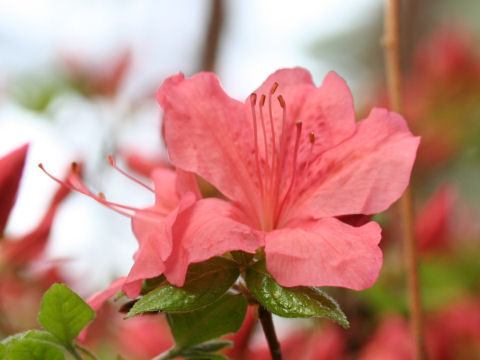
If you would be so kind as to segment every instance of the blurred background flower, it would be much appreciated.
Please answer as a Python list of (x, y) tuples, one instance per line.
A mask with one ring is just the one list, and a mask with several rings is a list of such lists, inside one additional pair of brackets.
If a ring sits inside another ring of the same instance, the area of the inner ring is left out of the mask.
[[(3, 234), (2, 252), (17, 239), (25, 239), (41, 221), (59, 187), (35, 166), (41, 162), (52, 174), (64, 175), (73, 161), (82, 161), (84, 180), (91, 188), (105, 193), (112, 200), (144, 207), (151, 202), (150, 194), (113, 171), (105, 157), (114, 153), (120, 166), (146, 178), (155, 165), (169, 166), (161, 136), (161, 112), (153, 95), (165, 78), (181, 71), (189, 76), (200, 70), (215, 70), (227, 92), (242, 100), (269, 74), (280, 67), (301, 66), (309, 69), (318, 85), (330, 69), (344, 77), (352, 89), (359, 119), (373, 106), (386, 106), (382, 46), (382, 1), (273, 1), (179, 0), (174, 2), (114, 0), (0, 0), (0, 157), (28, 142), (30, 146), (17, 200)], [(479, 36), (480, 32), (480, 4), (477, 0), (453, 1), (404, 0), (402, 18), (402, 35), (405, 117), (414, 133), (423, 137), (412, 182), (417, 214), (416, 231), (421, 252), (421, 275), (428, 330), (427, 345), (433, 359), (469, 359), (479, 355), (480, 332), (474, 322), (480, 299), (480, 72)], [(405, 320), (406, 310), (405, 277), (400, 252), (398, 211), (394, 208), (376, 217), (384, 229), (384, 267), (377, 285), (363, 293), (331, 289), (352, 322), (351, 330), (344, 331), (322, 321), (299, 326), (294, 322), (281, 323), (288, 353), (297, 354), (294, 347), (302, 345), (313, 360), (322, 358), (315, 344), (330, 338), (335, 358), (395, 359), (390, 351), (409, 341)], [(129, 270), (136, 245), (128, 220), (75, 193), (55, 203), (56, 216), (47, 239), (44, 260), (55, 264), (59, 277), (87, 296)], [(262, 342), (246, 341), (238, 356), (261, 356)], [(29, 284), (40, 280), (29, 261), (28, 271), (21, 271), (21, 279)], [(140, 321), (114, 335), (116, 339), (139, 331)], [(14, 302), (25, 287), (18, 291), (2, 280)], [(13, 275), (15, 285), (20, 278), (4, 266), (1, 273)], [(145, 322), (147, 328), (165, 327), (161, 319), (159, 325)], [(160, 345), (171, 341), (161, 335)], [(406, 344), (404, 360), (411, 356)], [(25, 329), (35, 320), (23, 321)], [(150, 337), (140, 341), (151, 344)], [(135, 354), (140, 360), (148, 355)], [(22, 330), (21, 320), (15, 331)], [(36, 294), (29, 303), (39, 300)]]

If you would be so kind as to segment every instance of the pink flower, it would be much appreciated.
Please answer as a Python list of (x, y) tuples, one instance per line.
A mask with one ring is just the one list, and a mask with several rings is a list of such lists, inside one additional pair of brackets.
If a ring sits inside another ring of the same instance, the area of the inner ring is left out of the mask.
[(19, 238), (13, 238), (7, 237), (3, 239), (1, 259), (9, 264), (17, 266), (26, 265), (39, 257), (44, 251), (47, 245), (54, 219), (59, 206), (67, 196), (69, 194), (69, 190), (63, 187), (58, 189), (52, 199), (48, 208), (39, 224), (29, 233)]
[(419, 211), (417, 217), (415, 224), (415, 229), (416, 237), (420, 251), (425, 253), (448, 249), (448, 239), (451, 234), (450, 223), (453, 213), (454, 207), (456, 200), (456, 191), (451, 187), (446, 185), (439, 188), (423, 206)]
[(0, 197), (1, 195), (0, 204), (0, 236), (1, 236), (5, 228), (9, 216), (15, 202), (20, 180), (22, 175), (28, 149), (28, 143), (0, 158)]
[(408, 325), (406, 321), (400, 317), (393, 316), (386, 319), (377, 330), (370, 340), (366, 345), (362, 351), (359, 359), (364, 360), (409, 360), (414, 359), (414, 345), (409, 334)]
[[(164, 111), (165, 138), (171, 161), (177, 168), (196, 173), (217, 187), (230, 201), (217, 200), (218, 205), (205, 208), (205, 212), (219, 213), (234, 220), (233, 224), (217, 224), (223, 233), (227, 226), (243, 224), (260, 234), (265, 245), (267, 268), (282, 286), (339, 286), (360, 290), (371, 286), (376, 280), (383, 259), (379, 247), (380, 227), (374, 221), (355, 228), (339, 220), (337, 216), (359, 214), (373, 214), (387, 209), (402, 193), (408, 184), (419, 140), (410, 133), (403, 118), (384, 109), (373, 109), (367, 119), (356, 123), (352, 97), (344, 80), (334, 73), (329, 73), (318, 89), (305, 69), (281, 69), (269, 77), (262, 86), (243, 103), (227, 97), (214, 74), (202, 72), (187, 80), (180, 74), (167, 79), (157, 93), (157, 98)], [(185, 261), (183, 251), (201, 246), (203, 250), (215, 247), (226, 240), (213, 232), (201, 238), (184, 238), (185, 242), (179, 241), (183, 248), (173, 259)], [(184, 273), (173, 268), (179, 286)], [(203, 257), (186, 257), (189, 263)], [(232, 230), (240, 241), (244, 235)]]

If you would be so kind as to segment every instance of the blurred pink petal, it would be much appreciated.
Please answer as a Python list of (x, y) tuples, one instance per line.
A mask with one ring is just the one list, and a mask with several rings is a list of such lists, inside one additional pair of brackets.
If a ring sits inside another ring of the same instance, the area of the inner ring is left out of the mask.
[(415, 229), (416, 237), (420, 251), (425, 252), (444, 249), (447, 247), (447, 241), (450, 234), (450, 222), (456, 197), (455, 191), (451, 187), (445, 186), (439, 188), (418, 212), (415, 225)]
[(0, 158), (0, 236), (2, 236), (4, 230), (10, 213), (15, 202), (20, 181), (23, 171), (29, 145), (25, 144)]
[[(45, 249), (56, 213), (59, 206), (69, 193), (69, 189), (62, 186), (57, 191), (52, 199), (48, 209), (40, 223), (33, 231), (22, 237), (17, 239), (5, 239), (2, 246), (2, 256), (5, 261), (11, 264), (20, 265), (24, 265), (34, 260), (40, 256)], [(71, 176), (71, 172), (67, 177), (67, 178)]]

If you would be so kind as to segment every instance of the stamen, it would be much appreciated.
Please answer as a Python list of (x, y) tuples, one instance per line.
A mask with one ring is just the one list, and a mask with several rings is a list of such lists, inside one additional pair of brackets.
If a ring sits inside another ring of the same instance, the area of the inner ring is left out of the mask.
[(296, 130), (296, 136), (294, 148), (293, 161), (293, 166), (292, 170), (293, 170), (291, 181), (288, 189), (283, 199), (278, 212), (277, 211), (277, 216), (275, 220), (276, 225), (278, 221), (286, 202), (288, 201), (288, 198), (293, 187), (295, 182), (296, 177), (297, 155), (298, 157), (299, 142), (303, 124), (301, 120), (295, 122)]
[(118, 167), (113, 156), (109, 155), (110, 156), (107, 156), (108, 161), (112, 167), (113, 168), (129, 179), (157, 195), (158, 195), (155, 191), (154, 189), (137, 179)]
[(281, 108), (282, 108), (282, 130), (280, 148), (280, 159), (284, 159), (285, 145), (285, 138), (286, 118), (286, 104), (284, 99), (282, 95), (279, 95), (277, 98)]
[[(282, 178), (281, 174), (283, 170), (286, 153), (287, 149), (286, 148), (286, 120), (287, 114), (285, 101), (282, 95), (278, 95), (277, 99), (282, 110), (282, 129), (280, 139), (280, 147), (278, 160), (277, 175), (277, 180)], [(278, 180), (275, 190), (276, 197), (278, 198), (278, 193), (280, 185)]]
[[(71, 169), (73, 173), (78, 174), (79, 174), (79, 168), (78, 163), (74, 162), (72, 162), (71, 165)], [(39, 164), (39, 168), (41, 165), (43, 164)], [(41, 168), (43, 170), (44, 170), (42, 166)]]
[(312, 145), (315, 143), (315, 134), (314, 132), (310, 132), (309, 136), (309, 140)]
[[(146, 209), (141, 209), (120, 204), (108, 201), (105, 200), (105, 195), (101, 192), (97, 195), (90, 191), (81, 181), (76, 173), (70, 175), (67, 181), (63, 181), (57, 178), (48, 172), (43, 166), (44, 165), (40, 163), (38, 166), (43, 172), (53, 180), (63, 186), (73, 191), (75, 191), (87, 196), (116, 211), (121, 214), (130, 218), (134, 215), (124, 210), (132, 211), (136, 213), (143, 212), (158, 215), (158, 213), (152, 210)], [(77, 167), (77, 163), (72, 163), (72, 170)], [(78, 184), (76, 185), (72, 182), (74, 181)]]
[[(271, 127), (272, 147), (272, 151), (271, 164), (272, 174), (275, 173), (276, 163), (277, 148), (276, 147), (276, 136), (274, 126), (274, 122), (272, 108), (272, 103), (271, 98), (272, 96), (275, 92), (278, 86), (278, 82), (275, 82), (272, 87), (268, 97), (269, 118)], [(273, 183), (273, 178), (272, 176), (271, 182)], [(270, 184), (271, 188), (272, 184)], [(272, 190), (274, 189), (269, 189)]]
[(262, 109), (265, 103), (266, 95), (262, 94), (259, 105), (259, 109), (260, 119), (262, 127), (264, 143), (265, 159), (265, 173), (266, 181), (268, 177), (269, 179), (270, 170), (268, 158), (268, 148), (266, 132), (265, 123)]
[(277, 89), (279, 84), (276, 82), (274, 82), (274, 84), (272, 86), (270, 93), (273, 94), (275, 93), (276, 89)]
[(252, 93), (250, 97), (252, 114), (253, 123), (254, 135), (254, 145), (255, 157), (259, 183), (260, 185), (261, 192), (263, 198), (263, 183), (260, 169), (260, 165), (258, 147), (258, 135), (257, 124), (255, 108), (257, 98), (257, 94), (253, 93)]

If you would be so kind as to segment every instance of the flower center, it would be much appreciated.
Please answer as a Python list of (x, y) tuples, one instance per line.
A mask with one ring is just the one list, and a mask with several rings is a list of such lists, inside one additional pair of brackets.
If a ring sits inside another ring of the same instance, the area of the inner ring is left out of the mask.
[[(297, 161), (300, 138), (302, 130), (302, 122), (298, 121), (291, 125), (287, 124), (287, 108), (286, 103), (282, 95), (276, 96), (281, 110), (281, 126), (278, 132), (276, 128), (277, 123), (273, 115), (272, 98), (278, 87), (278, 83), (274, 82), (267, 96), (263, 93), (257, 103), (257, 93), (252, 93), (250, 98), (253, 126), (255, 162), (261, 199), (258, 214), (262, 230), (269, 231), (277, 228), (282, 214), (288, 206), (289, 200), (295, 181), (297, 169)], [(293, 132), (292, 126), (295, 128), (295, 136), (291, 166), (291, 173), (286, 168), (290, 154), (288, 150), (290, 143), (289, 133)], [(267, 116), (265, 119), (265, 103), (267, 107)]]

